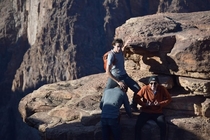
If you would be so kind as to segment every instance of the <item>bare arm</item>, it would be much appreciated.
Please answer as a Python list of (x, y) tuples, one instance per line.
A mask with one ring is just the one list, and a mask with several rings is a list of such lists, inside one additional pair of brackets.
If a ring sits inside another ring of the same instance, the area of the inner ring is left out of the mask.
[(125, 84), (121, 81), (118, 80), (110, 71), (112, 66), (110, 65), (109, 64), (106, 68), (106, 74), (120, 86), (120, 88), (124, 88), (125, 86)]
[(124, 44), (122, 48), (122, 52), (124, 53), (127, 46), (130, 44), (131, 40), (130, 37)]

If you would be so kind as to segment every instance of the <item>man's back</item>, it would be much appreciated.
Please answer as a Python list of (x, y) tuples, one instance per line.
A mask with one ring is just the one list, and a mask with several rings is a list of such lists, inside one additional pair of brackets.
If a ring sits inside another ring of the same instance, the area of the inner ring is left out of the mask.
[(123, 103), (125, 108), (129, 116), (131, 114), (131, 110), (130, 108), (128, 99), (127, 94), (122, 91), (119, 87), (114, 87), (116, 88), (107, 89), (103, 94), (103, 96), (101, 102), (100, 107), (102, 110), (101, 117), (104, 118), (117, 118), (119, 115), (120, 107), (121, 107)]

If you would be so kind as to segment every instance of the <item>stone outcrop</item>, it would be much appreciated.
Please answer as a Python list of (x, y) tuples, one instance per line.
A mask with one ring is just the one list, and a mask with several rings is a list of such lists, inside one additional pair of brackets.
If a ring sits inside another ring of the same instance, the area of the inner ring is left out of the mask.
[[(18, 112), (16, 108), (19, 101), (22, 97), (45, 84), (61, 81), (65, 81), (81, 77), (95, 73), (103, 72), (101, 55), (111, 48), (111, 42), (115, 33), (115, 28), (123, 24), (128, 18), (166, 12), (172, 12), (176, 13), (185, 12), (205, 11), (210, 9), (210, 0), (175, 0), (161, 1), (153, 0), (131, 1), (125, 0), (117, 1), (119, 0), (111, 1), (107, 0), (101, 1), (97, 1), (57, 0), (49, 0), (45, 1), (35, 0), (0, 0), (0, 86), (2, 98), (0, 100), (2, 116), (0, 116), (1, 124), (0, 139), (9, 140), (14, 139), (19, 140), (38, 139), (37, 134), (32, 132), (35, 129), (30, 129), (27, 125), (23, 124)], [(192, 91), (206, 91), (196, 82), (197, 90), (193, 86), (189, 88)], [(131, 64), (134, 64), (134, 69), (140, 68), (131, 59), (127, 65), (129, 67), (133, 67)], [(148, 66), (141, 63), (141, 70)], [(134, 71), (130, 75), (134, 75), (138, 72)], [(172, 84), (167, 84), (169, 89)], [(139, 80), (138, 76), (134, 79)]]
[(209, 23), (210, 15), (210, 11), (193, 13), (183, 14), (159, 14), (142, 17), (133, 18), (129, 20), (124, 24), (116, 29), (116, 38), (122, 38), (125, 40), (130, 40), (127, 49), (127, 58), (134, 61), (139, 73), (143, 70), (147, 70), (155, 73), (172, 75), (176, 75), (176, 84), (180, 85), (190, 92), (196, 94), (204, 94), (209, 97), (210, 95), (209, 88), (210, 80), (209, 69), (210, 71), (210, 66), (208, 62), (210, 55), (209, 56), (210, 48), (210, 37), (209, 33), (210, 29)]
[[(209, 12), (203, 12), (184, 14), (159, 14), (136, 18), (132, 18), (123, 25), (117, 28), (115, 37), (124, 39), (129, 41), (126, 51), (126, 60), (125, 64), (128, 74), (136, 80), (140, 86), (147, 84), (148, 76), (156, 74), (159, 75), (161, 84), (165, 86), (170, 92), (172, 96), (172, 101), (169, 106), (165, 108), (165, 112), (168, 126), (168, 140), (183, 139), (208, 140), (210, 137), (208, 131), (210, 127), (209, 123), (210, 117), (209, 118), (210, 111), (209, 107), (210, 103), (209, 96), (209, 65), (202, 60), (208, 59), (209, 45), (209, 28), (208, 23), (210, 20)], [(33, 127), (38, 129), (41, 133), (42, 139), (54, 140), (61, 139), (68, 140), (92, 139), (101, 140), (100, 117), (100, 109), (98, 108), (102, 92), (107, 78), (104, 73), (84, 77), (80, 79), (46, 85), (25, 96), (20, 102), (19, 107), (19, 111), (21, 114), (24, 122)], [(123, 140), (134, 139), (134, 127), (137, 116), (139, 112), (133, 112), (134, 116), (131, 121), (127, 117), (122, 107), (122, 117), (121, 121), (123, 136)], [(144, 127), (142, 133), (145, 138), (157, 139), (159, 136), (159, 129), (155, 123), (151, 121)], [(132, 94), (130, 90), (127, 92), (131, 101)], [(195, 20), (196, 17), (203, 17), (202, 20)], [(195, 19), (190, 22), (189, 17)], [(198, 70), (199, 68), (203, 71)]]
[[(90, 140), (94, 139), (97, 140), (101, 140), (100, 115), (101, 111), (99, 108), (99, 104), (105, 83), (107, 79), (105, 73), (88, 76), (80, 79), (45, 85), (24, 97), (20, 102), (19, 107), (19, 111), (21, 114), (24, 122), (40, 131), (42, 139), (51, 140), (83, 140), (85, 139)], [(210, 101), (203, 96), (189, 94), (184, 90), (179, 87), (173, 87), (172, 89), (168, 89), (172, 96), (172, 101), (164, 110), (166, 115), (168, 130), (168, 139), (173, 140), (182, 139), (189, 140), (193, 139), (198, 140), (208, 140), (210, 136), (208, 132), (210, 127), (209, 118), (210, 111), (209, 109)], [(121, 113), (121, 123), (123, 140), (127, 140), (134, 139), (134, 129), (137, 116), (140, 112), (133, 112), (133, 119), (128, 118), (122, 106)], [(153, 121), (149, 121), (144, 127), (142, 133), (144, 138), (157, 139), (159, 138), (159, 128)], [(147, 84), (148, 76), (153, 74), (142, 70), (142, 74), (138, 85)], [(162, 84), (166, 84), (171, 78), (172, 77), (160, 76), (160, 80)], [(128, 91), (129, 100), (132, 100), (132, 92)], [(130, 69), (128, 73), (133, 73)], [(195, 104), (200, 105), (200, 109), (197, 105)], [(168, 82), (169, 86), (170, 82)]]
[[(106, 0), (98, 2), (61, 0), (51, 0), (47, 1), (31, 0), (14, 0), (10, 2), (3, 0), (0, 3), (1, 7), (0, 32), (1, 56), (0, 54), (1, 68), (0, 69), (2, 82), (7, 84), (6, 85), (14, 91), (29, 92), (45, 84), (54, 82), (74, 79), (95, 73), (103, 72), (103, 65), (96, 65), (101, 63), (101, 57), (105, 51), (111, 48), (111, 42), (115, 33), (115, 28), (123, 24), (128, 18), (166, 12), (174, 12), (178, 13), (183, 12), (191, 12), (209, 10), (209, 0), (197, 1), (186, 0), (185, 2), (179, 0), (167, 1), (158, 1), (154, 0), (144, 1), (129, 1), (125, 0), (119, 1), (110, 1)], [(86, 69), (91, 67), (94, 69)], [(92, 60), (91, 64), (89, 60)]]
[[(139, 58), (141, 58), (138, 63), (140, 65), (140, 69), (148, 70), (157, 73), (162, 73), (202, 79), (210, 79), (209, 71), (210, 67), (210, 64), (208, 63), (210, 47), (210, 37), (209, 32), (210, 28), (209, 23), (210, 15), (209, 17), (210, 12), (208, 11), (206, 12), (195, 13), (181, 14), (159, 14), (142, 17), (132, 18), (126, 21), (126, 23), (116, 29), (116, 38), (122, 38), (125, 40), (131, 39), (128, 48), (129, 55), (136, 54), (140, 54)], [(143, 67), (141, 67), (142, 63)]]

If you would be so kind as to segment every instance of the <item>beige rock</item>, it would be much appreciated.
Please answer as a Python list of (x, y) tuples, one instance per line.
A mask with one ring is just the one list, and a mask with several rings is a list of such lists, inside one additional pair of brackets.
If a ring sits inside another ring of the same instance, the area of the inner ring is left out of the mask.
[(210, 117), (210, 100), (208, 97), (202, 104), (202, 115), (207, 118), (209, 119)]
[(135, 62), (134, 58), (130, 57), (133, 54), (137, 55), (141, 55), (143, 57), (138, 57), (137, 65), (141, 64), (140, 65), (140, 69), (147, 70), (151, 72), (168, 74), (173, 75), (178, 75), (188, 77), (204, 79), (210, 79), (209, 71), (210, 67), (208, 62), (210, 49), (209, 50), (210, 38), (209, 33), (210, 27), (208, 23), (210, 18), (209, 11), (204, 12), (191, 13), (173, 14), (166, 13), (162, 14), (156, 14), (148, 16), (132, 18), (128, 20), (121, 26), (116, 29), (115, 38), (123, 38), (124, 41), (130, 40), (126, 50), (128, 54), (127, 57)]
[(178, 76), (177, 80), (178, 79), (177, 83), (181, 86), (184, 87), (185, 90), (193, 94), (199, 95), (210, 96), (210, 80), (206, 80), (193, 78), (185, 77)]
[[(19, 140), (30, 139), (40, 139), (31, 132), (35, 129), (30, 129), (25, 125), (21, 123), (16, 111), (16, 101), (19, 101), (22, 96), (45, 84), (61, 81), (65, 81), (85, 76), (90, 74), (102, 72), (101, 55), (107, 50), (111, 48), (111, 42), (113, 38), (115, 28), (131, 17), (143, 16), (163, 12), (181, 12), (204, 11), (209, 10), (209, 0), (195, 1), (186, 0), (160, 1), (140, 1), (136, 0), (128, 2), (127, 0), (117, 1), (104, 0), (104, 2), (95, 1), (59, 0), (5, 0), (0, 0), (0, 48), (0, 85), (2, 98), (1, 99), (1, 112), (3, 112), (1, 116), (2, 128), (6, 128), (1, 131), (1, 139), (15, 139)], [(40, 91), (27, 99), (33, 98), (30, 105), (25, 97), (21, 102), (23, 106), (18, 106), (24, 119), (28, 116), (35, 112), (50, 110), (52, 106), (61, 106), (66, 103), (68, 105), (76, 103), (81, 97), (77, 92), (69, 97), (47, 96), (53, 99), (53, 103), (49, 106), (50, 102), (44, 98), (42, 92)], [(53, 135), (52, 139), (76, 138), (54, 131), (55, 135)], [(154, 68), (152, 66), (136, 61), (137, 65), (135, 69), (143, 70), (143, 65), (145, 65), (145, 70)], [(201, 29), (206, 29), (210, 24), (202, 25), (195, 25)], [(189, 75), (200, 76), (200, 72), (190, 72)], [(100, 85), (87, 94), (96, 91), (104, 87)], [(41, 123), (40, 128), (44, 130), (47, 126)], [(161, 62), (160, 58), (154, 56), (157, 63)], [(20, 92), (18, 94), (11, 92), (11, 89)], [(174, 24), (171, 24), (166, 30), (173, 28)], [(140, 74), (134, 79), (139, 80), (141, 73), (137, 73)], [(199, 20), (205, 19), (205, 16), (200, 16)], [(189, 17), (189, 21), (193, 20), (197, 18)], [(158, 66), (156, 62), (152, 61), (155, 66)], [(17, 136), (11, 136), (11, 132), (15, 134)], [(167, 69), (164, 67), (159, 67), (163, 70)], [(90, 126), (90, 130), (88, 134), (92, 135)], [(146, 35), (151, 35), (149, 30)], [(52, 90), (60, 90), (61, 87)], [(68, 101), (72, 97), (74, 101)], [(131, 75), (136, 75), (134, 71)], [(142, 58), (139, 56), (134, 59)], [(30, 107), (25, 106), (27, 103)], [(62, 100), (63, 104), (59, 104)], [(51, 130), (47, 129), (48, 133)], [(66, 92), (62, 90), (61, 93)]]
[[(101, 140), (100, 115), (101, 111), (99, 108), (99, 103), (103, 90), (102, 86), (104, 86), (106, 82), (105, 73), (92, 75), (75, 80), (45, 85), (36, 90), (23, 98), (19, 104), (19, 110), (22, 116), (24, 116), (27, 124), (39, 130), (43, 139), (55, 140), (64, 139), (62, 140), (83, 139), (92, 139)], [(168, 132), (169, 132), (168, 139), (171, 140), (175, 140), (173, 138), (191, 140), (192, 138), (196, 139), (208, 140), (210, 137), (208, 131), (210, 127), (206, 122), (209, 120), (209, 100), (205, 97), (201, 95), (190, 94), (189, 92), (180, 88), (174, 86), (168, 89), (172, 96), (172, 101), (168, 106), (163, 109), (166, 116)], [(121, 127), (123, 140), (134, 139), (134, 133), (135, 123), (139, 112), (133, 112), (133, 118), (128, 118), (123, 107), (121, 109)], [(159, 139), (159, 127), (152, 121), (148, 121), (142, 130), (142, 137), (144, 138)], [(140, 83), (146, 84), (151, 73), (141, 71)], [(172, 80), (171, 76), (166, 76), (160, 75), (160, 82), (169, 85)], [(130, 100), (132, 97), (132, 91), (127, 92)], [(134, 75), (138, 73), (132, 73), (133, 70), (129, 70), (129, 74)], [(43, 109), (43, 105), (48, 108)]]

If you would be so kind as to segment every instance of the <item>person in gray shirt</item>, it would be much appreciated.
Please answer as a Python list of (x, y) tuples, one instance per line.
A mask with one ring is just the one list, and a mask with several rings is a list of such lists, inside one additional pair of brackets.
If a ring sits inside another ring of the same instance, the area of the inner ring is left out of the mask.
[(107, 61), (106, 72), (109, 78), (108, 79), (105, 90), (109, 88), (113, 88), (114, 87), (119, 86), (123, 89), (126, 85), (134, 92), (132, 101), (131, 106), (134, 110), (138, 110), (137, 105), (137, 104), (134, 99), (134, 98), (139, 90), (140, 90), (140, 87), (137, 82), (132, 79), (126, 72), (124, 64), (124, 56), (123, 52), (124, 52), (126, 45), (127, 47), (127, 41), (123, 46), (123, 42), (122, 39), (114, 39), (112, 43), (113, 47), (113, 48), (108, 55)]
[(100, 109), (102, 110), (101, 115), (101, 122), (102, 134), (103, 140), (110, 140), (112, 134), (114, 140), (121, 140), (120, 123), (119, 119), (120, 115), (120, 109), (123, 104), (125, 109), (129, 117), (132, 117), (131, 109), (129, 104), (128, 97), (126, 93), (127, 89), (127, 87), (126, 87), (122, 89), (118, 86), (118, 87), (107, 89), (104, 91), (100, 104)]

